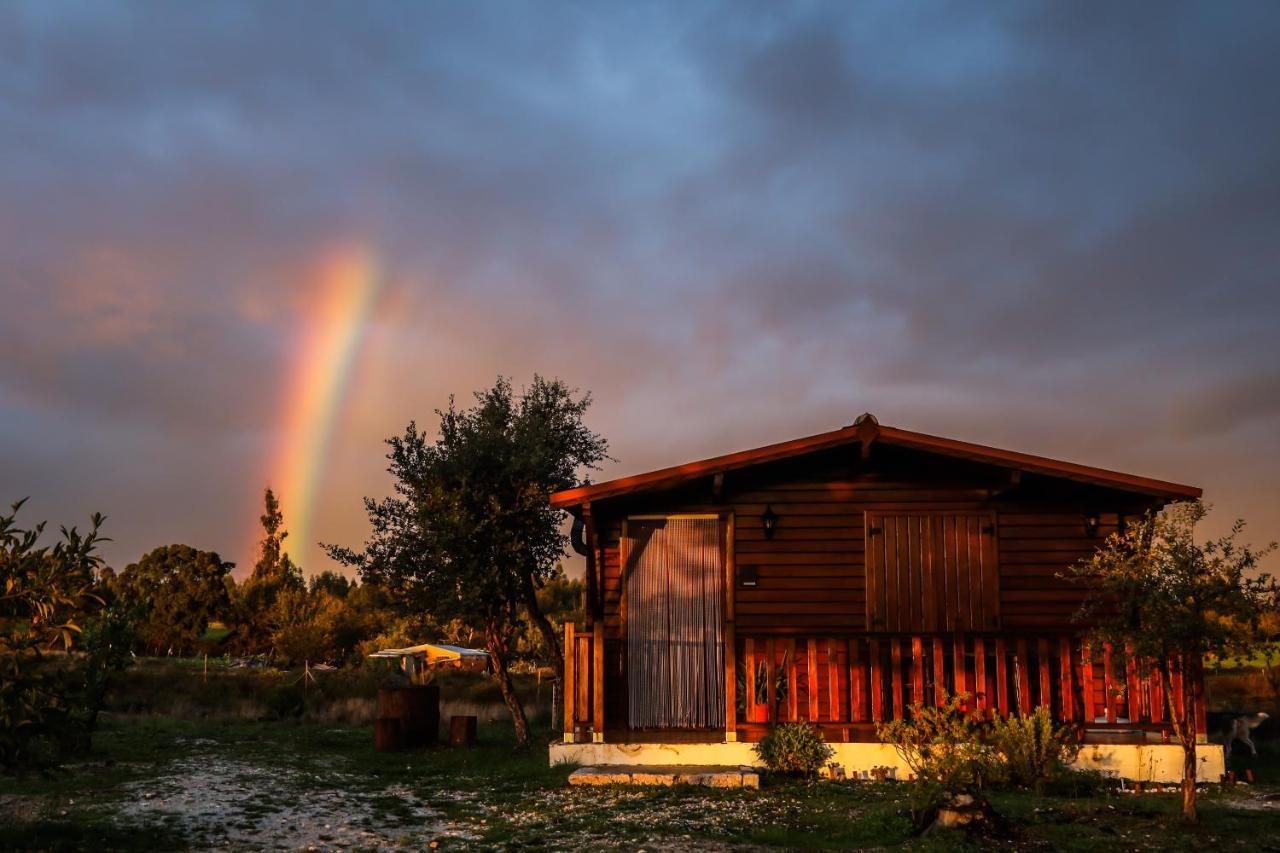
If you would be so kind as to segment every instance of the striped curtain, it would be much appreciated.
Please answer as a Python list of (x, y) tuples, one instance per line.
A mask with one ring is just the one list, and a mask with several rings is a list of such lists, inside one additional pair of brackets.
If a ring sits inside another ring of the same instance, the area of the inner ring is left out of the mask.
[(670, 518), (662, 521), (629, 521), (625, 581), (629, 725), (633, 728), (716, 728), (725, 726), (725, 679), (723, 641), (724, 551), (722, 542), (724, 527), (718, 518)]

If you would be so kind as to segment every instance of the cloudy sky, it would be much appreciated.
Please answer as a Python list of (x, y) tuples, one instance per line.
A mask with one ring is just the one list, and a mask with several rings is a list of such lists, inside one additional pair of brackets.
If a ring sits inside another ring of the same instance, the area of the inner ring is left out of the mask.
[[(501, 375), (554, 374), (595, 395), (589, 422), (610, 439), (618, 475), (837, 427), (870, 409), (885, 423), (1204, 486), (1221, 524), (1242, 514), (1256, 541), (1280, 537), (1280, 15), (1277, 3), (702, 3), (40, 3), (0, 4), (0, 498), (31, 496), (24, 518), (70, 524), (106, 512), (110, 562), (122, 566), (152, 547), (181, 541), (248, 564), (264, 485), (281, 489), (287, 519), (304, 513), (308, 541), (293, 544), (308, 571), (328, 567), (314, 540), (358, 544), (366, 530), (360, 497), (386, 493), (382, 439)], [(303, 466), (315, 500), (291, 494)], [(354, 256), (354, 273), (331, 273)]]

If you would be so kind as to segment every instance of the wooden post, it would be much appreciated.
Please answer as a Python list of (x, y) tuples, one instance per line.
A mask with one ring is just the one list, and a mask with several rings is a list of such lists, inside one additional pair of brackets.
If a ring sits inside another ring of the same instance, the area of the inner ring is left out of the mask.
[(1059, 645), (1060, 656), (1059, 660), (1061, 679), (1060, 685), (1062, 716), (1063, 721), (1072, 721), (1074, 717), (1071, 641), (1068, 636), (1062, 636)]
[(725, 742), (733, 742), (737, 741), (736, 696), (736, 645), (735, 630), (733, 622), (728, 622), (724, 629), (725, 690)]
[(895, 637), (891, 641), (891, 683), (892, 693), (890, 707), (891, 719), (903, 719), (907, 716), (902, 706), (903, 682), (901, 640)]
[(999, 637), (996, 641), (996, 706), (1001, 717), (1008, 717), (1010, 709), (1007, 673), (1007, 652), (1006, 641)]
[(987, 711), (991, 706), (987, 691), (986, 664), (986, 651), (985, 640), (981, 637), (974, 637), (974, 677), (975, 687), (974, 692), (976, 709)]
[(806, 680), (808, 704), (808, 719), (812, 722), (817, 722), (820, 716), (819, 711), (820, 683), (817, 650), (817, 638), (809, 637), (806, 641), (807, 659)]
[(1040, 637), (1037, 641), (1038, 660), (1040, 677), (1039, 681), (1040, 693), (1039, 705), (1044, 707), (1052, 713), (1051, 692), (1051, 666), (1049, 652), (1049, 644), (1047, 638)]
[(604, 743), (605, 722), (604, 711), (604, 620), (597, 620), (593, 626), (592, 655), (592, 716), (593, 742)]
[(576, 680), (575, 628), (573, 622), (564, 622), (564, 682), (562, 690), (562, 699), (564, 715), (564, 729), (563, 736), (566, 743), (574, 743), (575, 735), (575, 714)]
[(878, 723), (883, 720), (883, 705), (882, 678), (879, 640), (874, 637), (869, 641), (870, 651), (869, 657), (871, 688), (871, 711), (872, 721)]
[(1133, 723), (1139, 722), (1144, 715), (1141, 701), (1142, 697), (1137, 661), (1133, 655), (1132, 647), (1127, 646), (1126, 674), (1127, 682), (1127, 707), (1129, 720)]
[(766, 722), (773, 724), (777, 722), (777, 709), (775, 669), (776, 663), (775, 642), (772, 636), (766, 639), (766, 656), (767, 660), (766, 671), (766, 695), (767, 699)]
[(914, 704), (924, 704), (924, 666), (923, 643), (921, 636), (912, 636), (912, 700)]
[(860, 638), (852, 637), (848, 639), (848, 653), (850, 696), (850, 718), (852, 722), (862, 722), (865, 718), (865, 701), (863, 695), (864, 677), (865, 671), (861, 653), (862, 645)]
[(788, 691), (788, 720), (795, 722), (798, 718), (798, 701), (799, 685), (797, 673), (796, 654), (796, 642), (794, 638), (788, 638), (784, 644), (784, 654), (786, 658)]
[(828, 720), (833, 721), (841, 720), (840, 713), (839, 668), (837, 646), (835, 638), (828, 638), (827, 642), (828, 658), (828, 691), (829, 711)]
[(946, 690), (945, 675), (945, 665), (943, 643), (941, 637), (935, 636), (932, 642), (935, 704), (940, 707), (945, 703)]
[(1151, 721), (1155, 723), (1162, 722), (1164, 718), (1164, 703), (1162, 679), (1159, 664), (1155, 663), (1150, 669), (1147, 679), (1150, 695)]
[(1019, 637), (1016, 641), (1015, 667), (1018, 690), (1018, 715), (1027, 716), (1031, 711), (1031, 698), (1028, 647), (1028, 640), (1024, 637)]
[(1112, 647), (1110, 643), (1105, 643), (1104, 648), (1103, 662), (1104, 678), (1104, 694), (1106, 706), (1106, 722), (1113, 725), (1117, 720), (1115, 688), (1112, 653)]
[[(958, 695), (967, 692), (965, 653), (965, 643), (963, 635), (957, 634), (954, 639), (953, 648), (954, 694)], [(965, 701), (964, 706), (968, 707), (969, 703)]]
[(1093, 686), (1093, 663), (1090, 644), (1086, 641), (1082, 643), (1081, 664), (1081, 677), (1084, 723), (1089, 724), (1094, 723), (1096, 716)]
[(745, 689), (745, 704), (746, 722), (751, 723), (756, 722), (757, 710), (758, 703), (757, 698), (756, 683), (758, 671), (758, 666), (755, 654), (754, 639), (749, 637), (744, 640), (745, 671), (746, 675), (744, 683)]

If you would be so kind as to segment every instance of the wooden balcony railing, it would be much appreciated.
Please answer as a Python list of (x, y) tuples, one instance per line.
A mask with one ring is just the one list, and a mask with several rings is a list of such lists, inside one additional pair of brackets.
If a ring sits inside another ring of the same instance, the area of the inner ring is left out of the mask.
[[(1067, 635), (955, 634), (821, 637), (747, 636), (737, 638), (737, 728), (746, 731), (784, 721), (809, 720), (825, 728), (863, 727), (908, 716), (912, 703), (941, 703), (947, 695), (968, 694), (972, 708), (1004, 716), (1029, 713), (1038, 706), (1048, 706), (1056, 720), (1080, 723), (1090, 728), (1169, 729), (1163, 681), (1154, 663), (1143, 666), (1130, 657), (1123, 668), (1110, 648), (1093, 651), (1078, 637)], [(1171, 678), (1176, 709), (1182, 710), (1183, 687), (1176, 671)], [(1204, 732), (1203, 713), (1197, 729)]]

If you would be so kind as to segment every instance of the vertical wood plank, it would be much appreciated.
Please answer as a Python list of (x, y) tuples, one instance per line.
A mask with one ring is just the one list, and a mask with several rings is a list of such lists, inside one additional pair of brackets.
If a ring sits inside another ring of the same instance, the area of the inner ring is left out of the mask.
[(923, 642), (921, 637), (917, 635), (912, 637), (912, 700), (914, 704), (924, 704), (924, 667)]
[(882, 667), (880, 653), (880, 641), (873, 636), (869, 642), (869, 661), (871, 681), (871, 713), (873, 722), (882, 722), (883, 716)]
[(945, 704), (947, 691), (945, 679), (945, 657), (942, 637), (935, 636), (932, 641), (933, 653), (934, 695), (935, 704), (940, 707)]
[[(963, 634), (957, 634), (954, 639), (953, 648), (954, 692), (957, 695), (968, 692), (968, 688), (966, 668), (965, 641)], [(971, 702), (965, 701), (964, 708), (972, 707)]]
[(1062, 721), (1071, 721), (1075, 719), (1074, 712), (1071, 642), (1069, 637), (1063, 635), (1059, 642), (1059, 661), (1061, 677), (1060, 689)]
[(991, 707), (987, 689), (986, 664), (986, 651), (985, 640), (981, 637), (974, 637), (974, 679), (975, 707), (980, 710), (985, 711)]
[(1144, 710), (1142, 706), (1142, 694), (1137, 661), (1134, 656), (1131, 647), (1126, 647), (1127, 710), (1129, 721), (1136, 723), (1144, 718)]
[(737, 725), (736, 710), (736, 646), (735, 627), (732, 622), (728, 622), (724, 628), (725, 693), (725, 722), (726, 740), (731, 741), (736, 740)]
[(1170, 688), (1172, 693), (1171, 700), (1178, 719), (1186, 721), (1186, 709), (1184, 689), (1181, 667), (1176, 658), (1168, 662), (1170, 673)]
[(981, 617), (982, 599), (982, 583), (980, 557), (982, 543), (981, 520), (978, 516), (965, 516), (965, 552), (964, 556), (965, 570), (964, 582), (968, 595), (966, 618), (964, 629), (969, 630), (982, 630), (983, 624)]
[(1151, 719), (1153, 723), (1163, 722), (1164, 716), (1164, 705), (1163, 686), (1159, 664), (1156, 664), (1150, 667), (1147, 679), (1150, 693)]
[(828, 697), (829, 711), (827, 719), (831, 721), (836, 721), (842, 719), (840, 713), (839, 664), (838, 658), (837, 643), (834, 638), (827, 638), (828, 664), (827, 670), (828, 684)]
[(766, 717), (766, 722), (773, 724), (778, 722), (777, 717), (776, 672), (776, 654), (775, 641), (773, 637), (768, 637), (766, 641), (766, 696), (767, 700)]
[(1007, 646), (1004, 638), (998, 638), (995, 643), (996, 667), (996, 694), (997, 710), (1001, 717), (1008, 717), (1010, 709), (1009, 697), (1007, 663)]
[(599, 620), (594, 623), (592, 643), (592, 717), (593, 739), (597, 742), (603, 741), (605, 729), (604, 698), (604, 676), (605, 672), (604, 659), (604, 620)]
[(806, 682), (808, 706), (808, 719), (815, 722), (819, 719), (819, 706), (820, 684), (817, 648), (817, 639), (811, 637), (805, 640), (807, 652)]
[(1016, 641), (1015, 672), (1018, 690), (1017, 703), (1019, 716), (1027, 716), (1031, 710), (1031, 699), (1029, 666), (1028, 643), (1027, 638), (1019, 637)]
[(866, 718), (864, 692), (863, 688), (865, 673), (865, 668), (862, 655), (862, 642), (860, 638), (850, 637), (848, 641), (848, 654), (850, 697), (850, 718), (852, 722), (863, 722)]
[(1096, 718), (1094, 695), (1093, 662), (1090, 644), (1086, 641), (1082, 643), (1081, 658), (1081, 680), (1084, 723), (1089, 724), (1094, 722)]
[(864, 558), (866, 577), (866, 626), (869, 631), (879, 629), (881, 615), (883, 611), (882, 600), (883, 535), (874, 534), (874, 530), (882, 525), (878, 515), (870, 512), (864, 514)]
[(576, 652), (575, 625), (567, 620), (564, 624), (564, 677), (561, 700), (563, 705), (564, 727), (564, 734), (566, 741), (572, 742), (575, 730), (576, 698)]
[(899, 586), (901, 578), (901, 568), (898, 552), (898, 525), (899, 517), (891, 516), (884, 516), (880, 519), (885, 552), (885, 566), (884, 587), (886, 592), (884, 609), (881, 614), (881, 630), (897, 631), (900, 621), (900, 613)]
[(892, 667), (891, 678), (892, 693), (890, 707), (891, 719), (901, 719), (905, 717), (904, 708), (902, 707), (903, 683), (901, 640), (895, 637), (891, 641), (891, 663)]
[(1038, 666), (1040, 676), (1039, 681), (1040, 695), (1038, 705), (1046, 708), (1052, 713), (1051, 692), (1051, 664), (1049, 652), (1049, 643), (1047, 638), (1042, 637), (1037, 640)]
[(578, 721), (585, 724), (591, 722), (590, 690), (592, 679), (590, 665), (591, 635), (585, 634), (576, 637), (577, 649), (576, 647), (578, 673), (577, 682), (578, 686), (577, 697), (577, 717)]
[(748, 723), (755, 723), (757, 719), (757, 678), (758, 672), (755, 651), (755, 642), (753, 638), (749, 637), (744, 640), (745, 684), (745, 712)]
[(934, 533), (935, 523), (933, 517), (926, 517), (921, 520), (919, 558), (921, 569), (921, 621), (911, 627), (930, 632), (938, 631), (938, 603), (935, 580), (934, 557)]
[(996, 516), (992, 515), (981, 523), (984, 528), (990, 525), (990, 532), (984, 530), (981, 537), (980, 562), (983, 587), (983, 600), (982, 627), (988, 630), (1000, 628), (999, 586), (998, 539), (996, 534), (998, 522)]
[(784, 654), (786, 658), (786, 669), (788, 689), (788, 704), (787, 719), (795, 722), (798, 718), (798, 707), (799, 687), (795, 638), (789, 638), (785, 641)]
[(1115, 686), (1111, 643), (1104, 644), (1103, 659), (1104, 683), (1104, 694), (1106, 705), (1106, 719), (1107, 723), (1113, 724), (1117, 721)]

